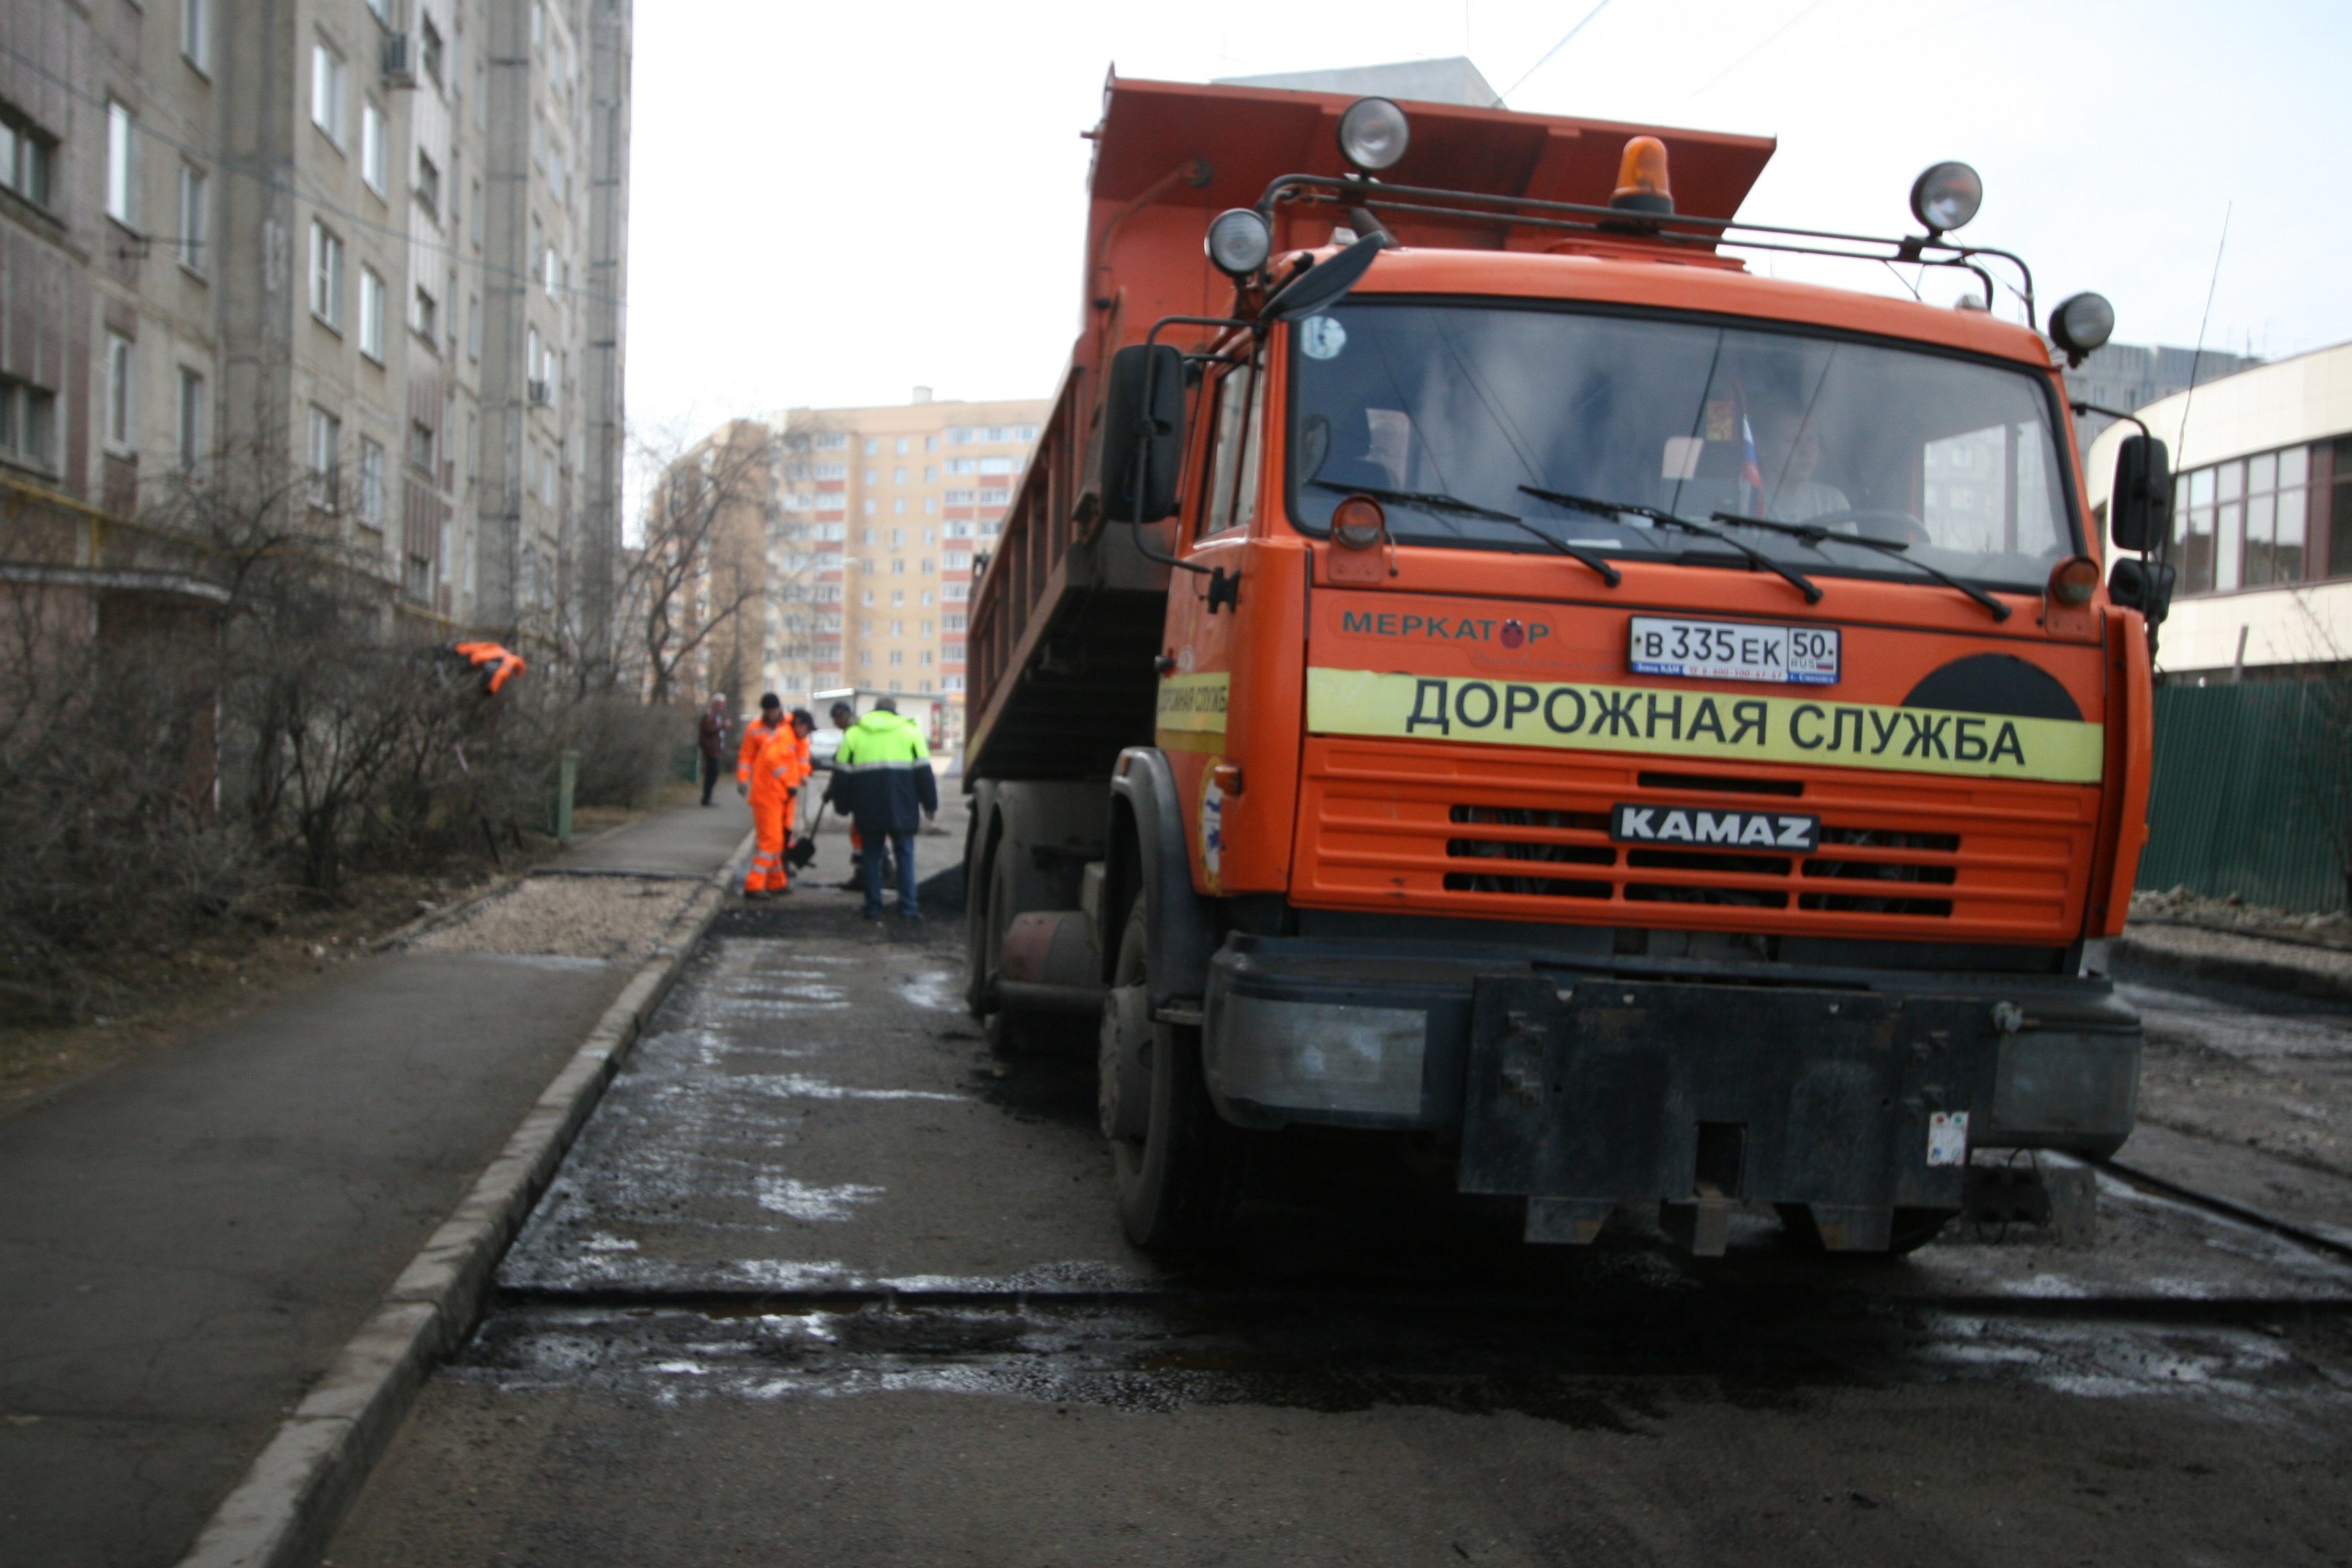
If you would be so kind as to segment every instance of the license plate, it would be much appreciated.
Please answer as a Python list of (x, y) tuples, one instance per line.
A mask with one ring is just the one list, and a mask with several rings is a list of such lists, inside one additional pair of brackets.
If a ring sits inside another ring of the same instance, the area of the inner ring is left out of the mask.
[(1631, 620), (1629, 661), (1635, 673), (1703, 679), (1817, 685), (1836, 684), (1840, 678), (1841, 633), (1835, 628), (1716, 622), (1637, 616)]
[(1612, 808), (1611, 837), (1618, 842), (1696, 847), (1710, 847), (1755, 850), (1785, 850), (1810, 855), (1818, 848), (1820, 819), (1811, 815), (1731, 809), (1721, 810), (1618, 804)]

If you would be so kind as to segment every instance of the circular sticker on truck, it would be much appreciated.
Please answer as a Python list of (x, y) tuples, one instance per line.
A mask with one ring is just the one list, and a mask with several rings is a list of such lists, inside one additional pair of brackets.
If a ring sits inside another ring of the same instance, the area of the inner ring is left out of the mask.
[(1328, 361), (1337, 358), (1345, 347), (1348, 336), (1342, 323), (1326, 314), (1307, 317), (1299, 326), (1302, 351), (1310, 358), (1318, 361)]

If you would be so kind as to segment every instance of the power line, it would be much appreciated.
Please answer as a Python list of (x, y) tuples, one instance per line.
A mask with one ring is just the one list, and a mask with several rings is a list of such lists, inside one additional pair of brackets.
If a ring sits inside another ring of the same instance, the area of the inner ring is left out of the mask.
[(1507, 98), (1554, 58), (1575, 37), (1610, 4), (1612, 0), (1601, 0), (1527, 71), (1502, 93), (1497, 95), (1497, 105), (1501, 106)]
[(1726, 68), (1689, 94), (1674, 107), (1677, 111), (1713, 88), (1755, 58), (1780, 37), (1821, 7), (1827, 0), (1812, 0), (1803, 9)]
[[(132, 125), (143, 137), (225, 175), (250, 180), (264, 190), (302, 202), (356, 228), (365, 229), (455, 261), (479, 267), (486, 279), (544, 288), (544, 279), (535, 272), (517, 269), (465, 255), (459, 246), (353, 212), (331, 199), (222, 159), (215, 151), (185, 142), (150, 124), (144, 116), (132, 116)], [(107, 99), (89, 93), (6, 42), (0, 42), (0, 54), (58, 87), (61, 91), (102, 113), (109, 106)], [(626, 299), (566, 284), (552, 290), (585, 301), (609, 304), (625, 310)]]

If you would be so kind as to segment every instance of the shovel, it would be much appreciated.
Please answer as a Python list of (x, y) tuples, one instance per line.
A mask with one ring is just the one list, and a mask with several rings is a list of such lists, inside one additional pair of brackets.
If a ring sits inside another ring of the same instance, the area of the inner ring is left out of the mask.
[(785, 858), (788, 867), (794, 870), (802, 869), (812, 864), (818, 853), (814, 836), (821, 826), (827, 802), (821, 801), (816, 814), (808, 832), (796, 839), (788, 848)]

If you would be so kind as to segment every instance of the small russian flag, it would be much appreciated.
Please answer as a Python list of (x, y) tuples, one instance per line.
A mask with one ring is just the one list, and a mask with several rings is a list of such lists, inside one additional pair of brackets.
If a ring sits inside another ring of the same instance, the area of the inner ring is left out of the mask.
[(1743, 412), (1741, 419), (1742, 458), (1741, 481), (1748, 488), (1750, 499), (1743, 508), (1749, 515), (1761, 516), (1764, 505), (1764, 489), (1759, 458), (1749, 421)]

